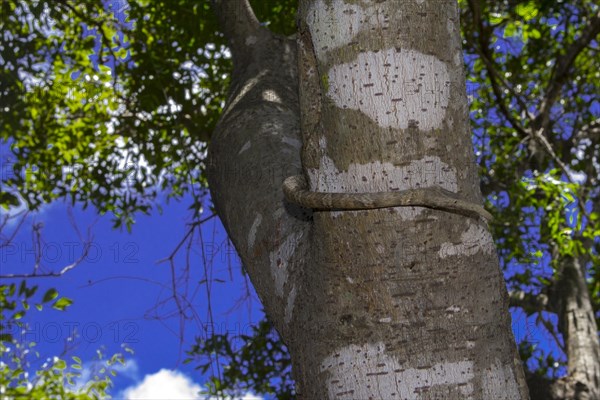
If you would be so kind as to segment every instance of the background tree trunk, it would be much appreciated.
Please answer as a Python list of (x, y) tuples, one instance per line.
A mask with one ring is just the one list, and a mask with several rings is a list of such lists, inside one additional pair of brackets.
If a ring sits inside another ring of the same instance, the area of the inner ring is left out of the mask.
[[(285, 202), (280, 188), (284, 177), (304, 171), (313, 192), (381, 192), (440, 186), (474, 203), (482, 203), (470, 137), (456, 1), (344, 3), (344, 1), (302, 1), (300, 13), (299, 54), (299, 79), (296, 75), (294, 45), (290, 40), (274, 36), (256, 24), (248, 7), (231, 7), (231, 2), (214, 2), (221, 16), (230, 28), (235, 68), (228, 105), (211, 143), (209, 173), (213, 201), (274, 324), (290, 348), (299, 398), (478, 398), (515, 399), (528, 398), (525, 382), (512, 336), (505, 289), (493, 241), (484, 221), (448, 212), (415, 207), (360, 211), (321, 211), (312, 213)], [(300, 160), (299, 110), (302, 114), (302, 164)], [(299, 109), (297, 78), (301, 84)]]

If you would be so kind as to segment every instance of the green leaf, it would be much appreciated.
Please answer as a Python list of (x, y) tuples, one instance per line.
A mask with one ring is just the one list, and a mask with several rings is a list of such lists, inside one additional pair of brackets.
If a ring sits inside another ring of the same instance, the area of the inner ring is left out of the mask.
[(18, 312), (14, 314), (13, 313), (12, 319), (17, 320), (21, 319), (25, 314), (25, 311), (22, 310)]
[(518, 27), (518, 24), (515, 22), (510, 22), (506, 24), (504, 31), (504, 37), (512, 37), (516, 35)]
[(9, 294), (7, 295), (12, 297), (14, 295), (16, 288), (16, 286), (13, 282), (9, 287), (8, 293)]
[(70, 306), (73, 302), (71, 299), (64, 297), (62, 297), (53, 304), (53, 308), (59, 310), (64, 311), (66, 307)]
[(13, 338), (12, 334), (6, 333), (0, 333), (0, 343), (5, 342), (12, 342)]
[(12, 207), (16, 207), (20, 204), (18, 197), (11, 193), (10, 193), (3, 190), (1, 191), (0, 192), (0, 205), (3, 209), (8, 210)]
[(534, 28), (531, 29), (527, 31), (529, 36), (530, 37), (535, 39), (539, 39), (541, 38), (541, 34), (540, 31)]
[(22, 280), (20, 284), (18, 293), (19, 295), (23, 295), (26, 291), (27, 289), (25, 280)]
[(58, 296), (58, 293), (56, 289), (52, 288), (51, 287), (44, 295), (42, 301), (44, 303), (48, 302), (54, 299)]
[(489, 20), (492, 25), (497, 25), (504, 21), (504, 19), (505, 19), (503, 15), (496, 13), (492, 13), (491, 15), (490, 13), (490, 18)]
[(516, 7), (516, 11), (518, 15), (524, 19), (524, 21), (528, 21), (534, 18), (538, 15), (539, 10), (538, 9), (535, 1), (530, 1), (525, 4), (521, 4)]

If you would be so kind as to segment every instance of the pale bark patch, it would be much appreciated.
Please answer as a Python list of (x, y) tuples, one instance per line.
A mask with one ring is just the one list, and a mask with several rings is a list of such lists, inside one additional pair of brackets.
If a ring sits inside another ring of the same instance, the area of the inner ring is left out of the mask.
[[(420, 214), (426, 209), (423, 207), (396, 207), (395, 209), (394, 207), (394, 212), (399, 215), (402, 220), (407, 221), (411, 221), (420, 218)], [(434, 216), (433, 216), (432, 218), (438, 218)]]
[[(454, 51), (453, 61), (456, 66), (462, 65), (463, 59), (463, 55), (461, 49), (461, 43), (453, 39), (452, 44), (455, 48)], [(460, 38), (460, 33), (457, 32), (457, 26), (451, 18), (446, 21), (446, 27), (448, 34), (451, 38)]]
[(426, 156), (421, 159), (411, 161), (408, 165), (396, 166), (392, 163), (376, 161), (365, 164), (350, 164), (347, 171), (339, 171), (330, 157), (322, 155), (319, 169), (308, 169), (308, 174), (311, 187), (321, 192), (371, 192), (401, 190), (438, 186), (456, 193), (458, 189), (456, 170), (436, 156)]
[(477, 224), (469, 222), (469, 228), (461, 234), (460, 242), (456, 244), (450, 242), (446, 242), (442, 244), (438, 253), (441, 258), (444, 258), (452, 256), (464, 255), (468, 256), (476, 254), (480, 251), (482, 251), (487, 254), (493, 254), (495, 248), (493, 243), (493, 239), (487, 227)]
[(248, 236), (248, 248), (250, 252), (253, 248), (255, 241), (258, 228), (260, 225), (262, 221), (262, 214), (259, 213), (256, 217), (249, 231)]
[(274, 284), (276, 292), (279, 297), (283, 297), (284, 291), (284, 286), (287, 281), (289, 273), (288, 268), (288, 264), (302, 238), (304, 232), (300, 231), (289, 234), (281, 243), (275, 251), (270, 252), (269, 256), (271, 271), (271, 275), (274, 280)]
[(445, 309), (446, 313), (450, 314), (449, 315), (460, 312), (461, 310), (461, 308), (455, 305), (453, 305)]
[(382, 127), (406, 129), (412, 121), (423, 131), (442, 128), (444, 119), (450, 96), (450, 81), (447, 65), (434, 56), (411, 50), (393, 49), (360, 53), (355, 61), (336, 65), (328, 71), (328, 95), (338, 107), (361, 111)]
[[(327, 53), (336, 49), (346, 46), (354, 41), (358, 33), (371, 27), (376, 26), (380, 29), (384, 29), (389, 28), (389, 21), (386, 15), (384, 6), (376, 3), (364, 6), (364, 8), (355, 4), (348, 4), (341, 0), (334, 0), (329, 3), (322, 0), (313, 3), (308, 12), (306, 19), (308, 25), (311, 31), (314, 42), (315, 52), (318, 58), (322, 61), (327, 57)], [(318, 32), (328, 32), (324, 35)]]
[(322, 30), (328, 33), (325, 35), (313, 35), (317, 56), (322, 55), (323, 50), (331, 50), (345, 46), (352, 41), (354, 37), (361, 29), (364, 22), (364, 11), (360, 6), (348, 4), (341, 0), (333, 0), (330, 5), (326, 4), (323, 0), (319, 0), (310, 7), (306, 20), (312, 31)]
[(275, 91), (269, 89), (263, 91), (262, 94), (263, 99), (266, 101), (278, 103), (282, 103), (282, 101), (280, 97)]
[(286, 213), (285, 207), (281, 206), (279, 207), (278, 207), (273, 211), (273, 215), (276, 220), (282, 218)]
[(496, 359), (495, 363), (490, 365), (490, 367), (483, 371), (483, 398), (490, 399), (492, 398), (502, 400), (518, 400), (522, 398), (520, 394), (516, 378), (513, 373), (511, 365), (501, 365), (500, 361)]
[(257, 76), (247, 80), (244, 85), (239, 91), (236, 96), (231, 99), (230, 103), (224, 112), (221, 118), (223, 118), (228, 115), (230, 111), (236, 109), (237, 102), (240, 102), (245, 95), (250, 92), (251, 89), (254, 88), (267, 72), (263, 71)]
[(460, 387), (460, 393), (468, 399), (473, 393), (473, 386), (471, 381), (474, 377), (473, 361), (463, 361), (439, 363), (425, 368), (408, 368), (395, 358), (386, 353), (384, 344), (380, 342), (375, 344), (369, 343), (361, 346), (353, 344), (342, 348), (325, 358), (321, 364), (321, 372), (329, 375), (327, 381), (329, 398), (342, 399), (361, 399), (376, 398), (389, 399), (393, 398), (402, 399), (415, 399), (420, 398), (420, 392), (429, 389), (434, 391), (436, 386)]
[(325, 150), (327, 147), (327, 139), (323, 136), (322, 135), (319, 139), (319, 145), (320, 149)]
[(293, 310), (297, 293), (297, 290), (295, 284), (290, 291), (288, 295), (287, 301), (286, 304), (284, 318), (284, 323), (289, 324), (292, 318), (293, 314)]
[(247, 141), (243, 146), (238, 153), (238, 155), (241, 154), (249, 149), (250, 149), (251, 145), (251, 141)]
[(263, 124), (263, 127), (264, 131), (269, 132), (273, 135), (275, 136), (283, 133), (282, 125), (281, 125), (279, 121), (268, 121)]
[(285, 136), (282, 137), (282, 142), (298, 150), (301, 148), (302, 144), (300, 140), (291, 137)]
[(454, 56), (454, 64), (457, 65), (461, 65), (459, 64), (463, 61), (462, 56), (460, 53), (456, 53)]

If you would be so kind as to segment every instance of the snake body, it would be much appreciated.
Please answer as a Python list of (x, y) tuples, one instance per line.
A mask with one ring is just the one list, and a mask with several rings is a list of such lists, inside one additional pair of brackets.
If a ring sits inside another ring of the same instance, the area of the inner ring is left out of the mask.
[(294, 175), (285, 179), (283, 183), (283, 191), (286, 198), (289, 202), (297, 204), (305, 208), (320, 210), (363, 210), (393, 207), (400, 207), (417, 206), (447, 211), (473, 217), (480, 217), (489, 221), (493, 219), (492, 215), (480, 205), (462, 199), (456, 194), (437, 186), (397, 191), (366, 193), (335, 193), (313, 192), (308, 189), (308, 185), (303, 175)]

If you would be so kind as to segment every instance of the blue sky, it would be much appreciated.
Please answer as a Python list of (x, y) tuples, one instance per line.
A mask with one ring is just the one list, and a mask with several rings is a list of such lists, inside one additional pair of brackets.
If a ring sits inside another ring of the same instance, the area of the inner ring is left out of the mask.
[[(171, 254), (186, 232), (189, 213), (187, 200), (165, 204), (163, 214), (155, 213), (150, 216), (138, 216), (131, 233), (113, 230), (110, 216), (98, 217), (94, 209), (71, 209), (76, 228), (71, 225), (68, 206), (60, 202), (44, 207), (40, 213), (28, 217), (28, 225), (22, 226), (11, 245), (0, 250), (2, 274), (30, 272), (35, 262), (31, 224), (42, 221), (41, 265), (47, 270), (58, 271), (78, 259), (84, 251), (76, 230), (86, 237), (89, 228), (92, 244), (85, 259), (61, 278), (39, 278), (34, 282), (40, 286), (40, 293), (51, 287), (57, 288), (60, 294), (75, 301), (65, 312), (49, 309), (43, 312), (29, 311), (26, 318), (31, 327), (26, 332), (16, 332), (18, 338), (38, 343), (37, 349), (45, 358), (59, 355), (69, 346), (66, 359), (75, 354), (90, 364), (100, 347), (107, 356), (123, 351), (123, 343), (134, 351), (133, 355), (127, 354), (128, 363), (119, 372), (113, 394), (119, 395), (139, 384), (165, 386), (161, 381), (170, 376), (171, 381), (189, 387), (200, 385), (203, 379), (193, 368), (194, 364), (181, 364), (194, 337), (212, 331), (231, 334), (250, 333), (251, 324), (261, 319), (260, 305), (253, 291), (247, 299), (249, 283), (241, 273), (240, 262), (228, 241), (218, 218), (213, 218), (202, 225), (202, 241), (197, 234), (191, 248), (187, 298), (194, 309), (185, 311), (190, 318), (181, 325), (172, 296), (171, 268), (168, 262), (156, 263)], [(208, 316), (206, 284), (197, 285), (205, 276), (205, 265), (209, 275), (214, 325)], [(176, 274), (180, 275), (185, 269), (185, 247), (175, 259)], [(180, 295), (185, 292), (185, 281), (179, 281), (178, 288)], [(181, 388), (170, 387), (171, 396)], [(77, 331), (75, 342), (68, 340)], [(183, 342), (179, 339), (183, 328)]]

